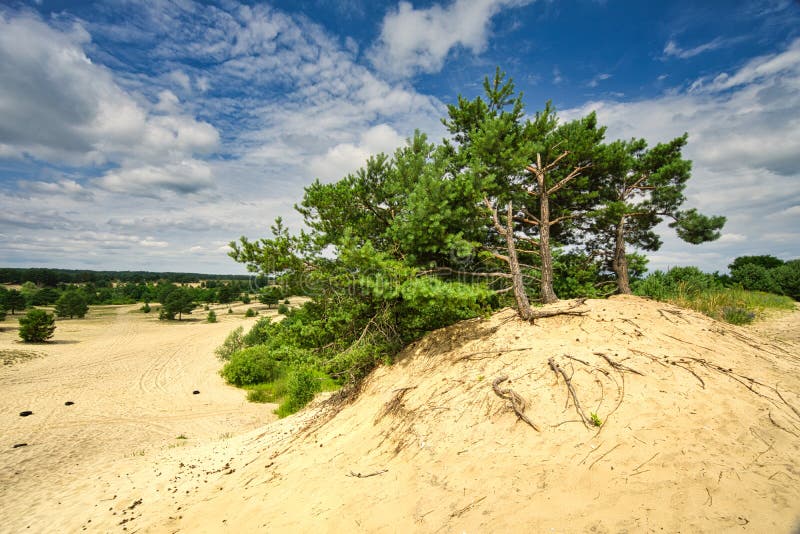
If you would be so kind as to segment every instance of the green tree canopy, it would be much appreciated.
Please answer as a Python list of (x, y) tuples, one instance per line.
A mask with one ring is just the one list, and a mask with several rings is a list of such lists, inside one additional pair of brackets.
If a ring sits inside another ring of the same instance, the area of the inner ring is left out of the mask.
[(85, 298), (83, 294), (75, 290), (71, 290), (63, 293), (56, 302), (55, 310), (58, 317), (67, 317), (72, 318), (74, 317), (83, 318), (88, 311), (88, 306)]
[(646, 140), (616, 141), (605, 146), (597, 153), (596, 170), (602, 174), (599, 192), (599, 202), (594, 214), (587, 246), (591, 252), (603, 258), (607, 265), (617, 276), (618, 288), (621, 293), (631, 293), (626, 244), (644, 250), (657, 251), (663, 243), (654, 229), (665, 217), (673, 221), (668, 225), (675, 229), (678, 236), (686, 242), (696, 244), (717, 239), (726, 218), (718, 216), (707, 217), (694, 210), (679, 211), (686, 198), (683, 193), (691, 174), (691, 162), (682, 159), (682, 151), (687, 141), (687, 134), (648, 149)]
[(183, 314), (190, 314), (194, 308), (195, 304), (192, 299), (192, 295), (185, 288), (177, 287), (168, 292), (162, 304), (160, 315), (160, 319), (174, 320), (176, 315), (180, 321)]
[(19, 336), (26, 342), (43, 342), (52, 337), (56, 328), (55, 323), (55, 318), (52, 314), (40, 309), (32, 309), (27, 312), (25, 316), (19, 318)]

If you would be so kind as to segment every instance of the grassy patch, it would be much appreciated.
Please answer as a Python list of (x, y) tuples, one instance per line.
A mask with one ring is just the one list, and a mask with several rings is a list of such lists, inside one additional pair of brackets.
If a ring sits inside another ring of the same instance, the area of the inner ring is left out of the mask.
[(716, 319), (735, 324), (748, 324), (758, 317), (763, 315), (764, 311), (770, 309), (783, 309), (790, 310), (794, 308), (794, 302), (791, 298), (757, 291), (750, 291), (733, 288), (713, 289), (696, 292), (678, 292), (665, 300), (680, 306), (693, 309)]
[(3, 363), (3, 365), (12, 365), (44, 356), (43, 354), (35, 351), (12, 349), (2, 349), (0, 352), (0, 359)]

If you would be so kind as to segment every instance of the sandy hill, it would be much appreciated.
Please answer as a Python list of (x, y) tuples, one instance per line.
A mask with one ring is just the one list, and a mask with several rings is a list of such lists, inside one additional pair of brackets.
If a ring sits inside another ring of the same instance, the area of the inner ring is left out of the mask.
[(562, 315), (524, 323), (510, 310), (434, 332), (405, 350), (395, 365), (376, 369), (351, 403), (334, 397), (303, 412), (250, 433), (192, 448), (170, 451), (147, 462), (92, 474), (81, 489), (82, 499), (59, 518), (67, 530), (167, 532), (788, 532), (800, 525), (800, 349), (795, 340), (766, 337), (753, 328), (734, 327), (670, 305), (632, 297), (586, 301), (583, 316)]

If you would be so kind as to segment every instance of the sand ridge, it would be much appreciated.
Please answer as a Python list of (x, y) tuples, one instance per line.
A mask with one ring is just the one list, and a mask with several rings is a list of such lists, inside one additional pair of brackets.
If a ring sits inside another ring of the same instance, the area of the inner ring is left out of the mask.
[[(167, 532), (342, 532), (721, 532), (789, 532), (800, 520), (800, 349), (793, 341), (762, 337), (756, 329), (726, 325), (690, 311), (632, 296), (586, 302), (584, 317), (560, 316), (524, 323), (509, 310), (434, 332), (406, 349), (394, 366), (379, 368), (368, 378), (359, 397), (334, 415), (321, 401), (299, 414), (240, 435), (214, 440), (193, 447), (175, 448), (97, 468), (91, 480), (61, 488), (62, 508), (52, 512), (64, 530)], [(507, 400), (496, 395), (491, 384), (500, 376), (510, 377), (501, 386), (513, 389), (526, 403), (525, 414), (541, 429), (539, 433), (517, 418)], [(564, 384), (547, 363), (551, 358), (568, 373), (584, 411), (596, 415), (603, 423), (600, 428), (584, 425)], [(797, 329), (800, 317), (797, 311), (786, 324)]]

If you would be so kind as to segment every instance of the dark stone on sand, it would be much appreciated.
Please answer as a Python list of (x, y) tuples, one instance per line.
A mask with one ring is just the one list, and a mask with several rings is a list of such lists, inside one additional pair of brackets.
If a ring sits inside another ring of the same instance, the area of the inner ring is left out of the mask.
[(201, 392), (198, 390), (194, 390), (193, 393), (195, 395), (199, 394)]
[(23, 411), (18, 414), (22, 417), (26, 417), (32, 415), (33, 413), (32, 411), (26, 410), (27, 411)]
[(74, 405), (74, 402), (72, 401), (66, 401), (65, 404), (65, 406), (70, 406)]
[(17, 448), (24, 447), (28, 445), (27, 443), (18, 443), (13, 445), (13, 448)]

